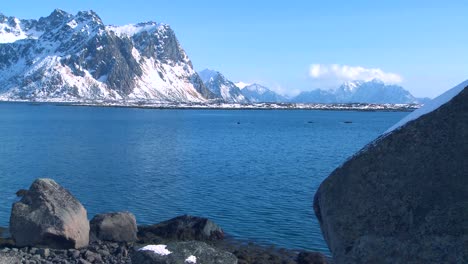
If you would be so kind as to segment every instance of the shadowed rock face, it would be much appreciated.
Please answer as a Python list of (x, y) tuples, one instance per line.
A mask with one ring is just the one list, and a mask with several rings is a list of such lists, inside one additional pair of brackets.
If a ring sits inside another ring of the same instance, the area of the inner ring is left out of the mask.
[(87, 246), (89, 241), (89, 224), (86, 211), (79, 201), (74, 198), (68, 191), (51, 179), (38, 179), (34, 181), (29, 190), (25, 193), (20, 201), (13, 204), (10, 220), (10, 232), (17, 246), (44, 246), (54, 248), (79, 248)]
[(99, 214), (97, 215), (90, 221), (91, 230), (90, 237), (94, 240), (101, 240), (119, 242), (132, 242), (136, 241), (137, 237), (137, 230), (136, 219), (134, 215), (128, 212), (118, 212), (114, 213)]
[(314, 198), (314, 210), (320, 222), (323, 234), (337, 263), (468, 263), (468, 86), (462, 92), (436, 110), (415, 120), (368, 146), (337, 169), (321, 184)]
[(138, 232), (139, 237), (141, 237), (142, 241), (146, 243), (152, 241), (152, 237), (156, 236), (164, 239), (181, 240), (185, 241), (190, 240), (219, 240), (224, 238), (224, 232), (216, 223), (206, 218), (184, 215), (154, 225), (146, 226), (140, 226)]

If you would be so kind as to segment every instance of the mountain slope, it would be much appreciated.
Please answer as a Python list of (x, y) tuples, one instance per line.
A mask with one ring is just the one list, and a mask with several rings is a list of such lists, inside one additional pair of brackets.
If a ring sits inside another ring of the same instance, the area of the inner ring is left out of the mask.
[(427, 99), (415, 98), (411, 93), (400, 86), (396, 85), (387, 85), (381, 81), (375, 79), (367, 82), (361, 81), (354, 81), (345, 83), (335, 90), (315, 90), (301, 93), (291, 100), (294, 102), (305, 103), (395, 103), (423, 103), (427, 101)]
[(199, 72), (199, 74), (205, 85), (209, 90), (220, 98), (230, 103), (247, 103), (250, 101), (245, 98), (241, 91), (233, 82), (229, 80), (223, 75), (219, 72), (207, 69)]
[(78, 12), (75, 16), (60, 10), (56, 10), (47, 17), (36, 20), (22, 20), (12, 17), (0, 16), (0, 99), (19, 99), (45, 101), (54, 100), (61, 101), (94, 99), (113, 100), (134, 100), (146, 99), (164, 101), (202, 102), (215, 97), (205, 86), (195, 71), (188, 57), (178, 42), (172, 29), (167, 25), (151, 22), (119, 27), (105, 26), (97, 14), (92, 11)]
[(270, 90), (266, 87), (258, 84), (252, 84), (246, 86), (241, 89), (241, 92), (244, 96), (246, 98), (251, 102), (268, 102), (277, 103), (286, 102), (287, 100), (288, 99)]

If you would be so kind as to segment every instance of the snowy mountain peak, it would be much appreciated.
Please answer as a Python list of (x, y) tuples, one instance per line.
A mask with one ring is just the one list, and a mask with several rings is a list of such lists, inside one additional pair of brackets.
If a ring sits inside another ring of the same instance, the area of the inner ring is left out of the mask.
[(416, 98), (401, 86), (395, 85), (388, 85), (378, 79), (374, 79), (370, 81), (353, 81), (344, 83), (336, 89), (327, 91), (323, 90), (316, 90), (307, 92), (303, 92), (293, 99), (294, 102), (309, 103), (424, 103), (425, 99)]
[(264, 86), (257, 84), (251, 84), (242, 89), (242, 93), (249, 101), (254, 102), (263, 102), (276, 103), (280, 103), (288, 101), (284, 96), (278, 94)]
[(242, 90), (243, 89), (247, 86), (251, 85), (252, 84), (241, 82), (236, 82), (235, 84), (238, 88)]
[(363, 83), (365, 82), (360, 80), (356, 80), (354, 81), (348, 81), (344, 83), (343, 84), (340, 88), (341, 88), (346, 91), (352, 92)]
[(256, 84), (252, 84), (245, 87), (244, 89), (249, 90), (249, 91), (259, 93), (257, 94), (262, 95), (267, 92), (270, 91), (269, 89), (261, 85), (254, 83)]
[(220, 72), (208, 69), (205, 69), (201, 71), (200, 70), (199, 75), (203, 82), (207, 82), (211, 80), (212, 79), (214, 80), (215, 78), (224, 77)]
[(243, 95), (240, 89), (231, 81), (227, 79), (224, 75), (217, 71), (206, 69), (199, 72), (200, 77), (204, 83), (206, 87), (220, 98), (228, 102), (233, 103), (247, 103), (249, 102)]
[(160, 24), (155, 22), (143, 22), (145, 23), (132, 24), (121, 26), (107, 26), (106, 29), (113, 32), (117, 35), (121, 37), (125, 36), (128, 37), (132, 37), (137, 34), (144, 32), (150, 33), (151, 34), (157, 31), (163, 31), (169, 29), (169, 26), (164, 24)]
[(105, 26), (99, 16), (93, 11), (80, 11), (74, 16), (62, 10), (56, 9), (49, 16), (38, 19), (23, 20), (14, 18), (0, 17), (0, 76), (0, 98), (47, 101), (70, 101), (95, 99), (104, 100), (119, 100), (123, 99), (136, 100), (145, 99), (163, 101), (202, 102), (215, 97), (205, 86), (193, 68), (191, 62), (169, 26), (150, 22), (119, 27)]

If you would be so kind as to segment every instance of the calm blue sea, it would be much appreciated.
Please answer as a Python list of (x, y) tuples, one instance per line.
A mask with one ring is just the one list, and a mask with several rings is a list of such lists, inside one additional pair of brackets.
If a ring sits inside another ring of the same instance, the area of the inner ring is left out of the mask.
[[(169, 110), (59, 106), (50, 104), (36, 105), (12, 103), (0, 103), (0, 226), (7, 226), (12, 203), (16, 200), (15, 193), (18, 189), (27, 188), (36, 177), (51, 177), (68, 189), (83, 203), (90, 217), (99, 212), (127, 210), (136, 214), (138, 224), (156, 223), (183, 214), (203, 216), (213, 219), (228, 233), (237, 238), (293, 249), (328, 251), (312, 208), (313, 196), (321, 181), (345, 160), (407, 114), (402, 112), (381, 112), (274, 110)], [(349, 125), (343, 121), (353, 121)]]

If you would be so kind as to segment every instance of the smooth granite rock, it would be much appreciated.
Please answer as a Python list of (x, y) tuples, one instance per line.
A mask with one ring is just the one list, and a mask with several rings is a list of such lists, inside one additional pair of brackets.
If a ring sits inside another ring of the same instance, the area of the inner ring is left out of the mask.
[(79, 201), (68, 191), (51, 179), (38, 179), (33, 182), (30, 188), (24, 195), (19, 202), (13, 204), (10, 220), (10, 232), (17, 246), (44, 246), (52, 248), (79, 248), (87, 246), (89, 242), (89, 224), (86, 211)]
[(99, 240), (119, 242), (133, 242), (137, 240), (137, 229), (136, 220), (135, 216), (131, 213), (127, 212), (114, 212), (116, 213), (97, 214), (90, 222), (90, 227), (91, 229), (90, 236), (92, 240)]
[[(192, 263), (215, 264), (237, 264), (238, 262), (236, 257), (232, 253), (214, 248), (203, 242), (199, 241), (191, 241), (187, 242), (169, 242), (165, 248), (166, 252), (146, 250), (136, 249), (131, 256), (132, 263), (147, 264), (187, 264)], [(189, 260), (196, 260), (196, 262), (192, 262)]]
[(342, 166), (335, 170), (320, 186), (315, 196), (314, 207), (316, 215), (320, 222), (323, 233), (336, 263), (468, 263), (468, 86), (448, 102), (437, 109), (380, 138), (350, 159)]

